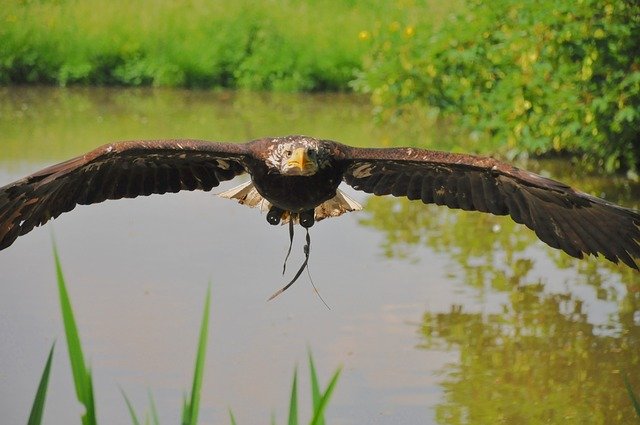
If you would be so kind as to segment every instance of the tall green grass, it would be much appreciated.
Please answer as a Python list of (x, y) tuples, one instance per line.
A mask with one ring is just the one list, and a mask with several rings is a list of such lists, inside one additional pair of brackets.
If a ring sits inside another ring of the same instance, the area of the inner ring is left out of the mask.
[(50, 350), (37, 390), (27, 423), (29, 425), (37, 425), (41, 424), (45, 405), (47, 390), (55, 344), (53, 344)]
[[(97, 425), (91, 370), (86, 364), (74, 315), (59, 257), (54, 243), (53, 249), (57, 284), (66, 339), (77, 398), (86, 407), (81, 419), (83, 425)], [(211, 286), (207, 291), (200, 329), (191, 393), (183, 399), (183, 403), (181, 425), (196, 425), (198, 421), (207, 345), (210, 310)], [(313, 415), (309, 423), (313, 425), (324, 425), (324, 412), (340, 375), (340, 368), (335, 372), (324, 392), (321, 392), (312, 356), (309, 351), (309, 364), (313, 405)], [(52, 344), (34, 400), (27, 425), (38, 425), (42, 423), (54, 348)], [(149, 395), (150, 412), (142, 422), (133, 405), (125, 392), (121, 389), (122, 394), (133, 425), (148, 424), (159, 425), (158, 411), (150, 391)], [(298, 425), (297, 369), (294, 373), (289, 406), (289, 425)], [(236, 425), (234, 414), (229, 411), (231, 425)]]
[(360, 68), (361, 58), (367, 47), (359, 38), (359, 33), (394, 11), (392, 1), (373, 3), (363, 0), (342, 1), (338, 0), (312, 1), (283, 0), (270, 2), (205, 0), (178, 1), (164, 0), (95, 0), (90, 2), (77, 0), (62, 0), (54, 2), (7, 0), (0, 9), (0, 83), (26, 83), (188, 86), (286, 90), (345, 90), (355, 70)]
[[(335, 371), (325, 390), (321, 391), (316, 370), (311, 352), (309, 351), (308, 357), (312, 399), (312, 416), (308, 423), (311, 425), (325, 425), (324, 413), (335, 388), (341, 372), (341, 368)], [(287, 425), (299, 425), (298, 381), (298, 373), (296, 368), (293, 376), (289, 400), (289, 404)], [(231, 425), (236, 425), (237, 423), (232, 411), (229, 411)], [(271, 417), (271, 425), (277, 424), (275, 416)]]
[(85, 408), (82, 418), (82, 425), (95, 425), (97, 422), (95, 409), (93, 385), (91, 370), (86, 365), (80, 341), (79, 334), (73, 311), (66, 287), (63, 273), (57, 250), (54, 245), (54, 256), (60, 304), (72, 373), (73, 374), (75, 391), (78, 399)]

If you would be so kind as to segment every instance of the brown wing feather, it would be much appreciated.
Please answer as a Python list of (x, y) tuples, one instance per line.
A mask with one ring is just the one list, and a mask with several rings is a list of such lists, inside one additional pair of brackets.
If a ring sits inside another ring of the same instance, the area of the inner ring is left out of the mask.
[(584, 254), (601, 254), (614, 263), (621, 261), (633, 268), (639, 269), (633, 258), (640, 258), (640, 212), (613, 204), (602, 199), (575, 190), (564, 184), (489, 158), (408, 148), (370, 149), (352, 148), (346, 156), (344, 180), (356, 189), (379, 195), (405, 196), (410, 199), (467, 210), (474, 210), (500, 215), (510, 215), (513, 220), (532, 229), (542, 241), (575, 257), (582, 258)]
[(245, 171), (244, 165), (248, 152), (246, 144), (216, 143), (193, 140), (158, 140), (154, 141), (134, 141), (109, 144), (98, 148), (86, 154), (47, 168), (20, 180), (0, 188), (0, 250), (12, 244), (18, 236), (26, 234), (34, 228), (63, 213), (72, 210), (77, 204), (84, 205), (97, 203), (110, 199), (130, 198), (183, 190), (210, 190), (222, 181), (229, 180)]

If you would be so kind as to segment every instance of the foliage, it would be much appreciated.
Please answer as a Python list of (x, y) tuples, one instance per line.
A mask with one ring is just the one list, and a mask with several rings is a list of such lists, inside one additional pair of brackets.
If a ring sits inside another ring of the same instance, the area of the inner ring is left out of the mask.
[(336, 0), (309, 4), (293, 0), (262, 3), (244, 0), (234, 2), (199, 0), (184, 2), (146, 0), (131, 2), (124, 0), (101, 0), (89, 2), (67, 0), (51, 2), (8, 0), (0, 10), (0, 83), (23, 83), (174, 86), (199, 87), (221, 87), (293, 91), (334, 90), (345, 89), (366, 48), (357, 38), (359, 29), (368, 25), (374, 15), (382, 15), (387, 5), (373, 6), (365, 1), (340, 2)]
[(54, 244), (54, 255), (59, 296), (64, 327), (68, 350), (77, 398), (83, 404), (85, 411), (82, 416), (82, 425), (95, 425), (97, 421), (95, 409), (93, 385), (91, 370), (87, 367), (82, 350), (79, 334), (74, 315), (70, 299), (67, 291), (64, 277), (59, 257)]
[(191, 394), (189, 400), (185, 399), (183, 404), (182, 425), (196, 425), (199, 411), (202, 383), (204, 371), (204, 365), (207, 342), (210, 305), (210, 298), (211, 287), (209, 286), (205, 300), (204, 310), (200, 329), (200, 333), (193, 378)]
[(475, 136), (498, 140), (503, 146), (503, 154), (578, 152), (593, 165), (607, 170), (626, 169), (637, 172), (640, 159), (640, 4), (632, 0), (581, 0), (577, 2), (500, 0), (488, 3), (477, 0), (467, 0), (467, 7), (462, 8), (438, 29), (413, 23), (414, 12), (410, 9), (403, 20), (374, 28), (371, 32), (371, 53), (354, 86), (361, 91), (369, 93), (385, 118), (420, 106), (435, 108), (442, 116), (455, 118)]
[[(341, 372), (341, 368), (337, 369), (334, 373), (324, 393), (320, 389), (316, 370), (311, 352), (309, 352), (308, 357), (311, 384), (312, 402), (312, 417), (309, 423), (311, 425), (325, 425), (324, 412), (332, 395)], [(287, 425), (299, 425), (298, 415), (299, 407), (298, 409), (297, 369), (295, 369), (291, 388), (288, 418)], [(235, 425), (236, 421), (233, 413), (229, 411), (231, 425)], [(275, 425), (275, 417), (272, 417), (271, 423)]]
[(55, 344), (55, 342), (51, 348), (43, 371), (30, 413), (27, 425), (41, 425), (45, 404), (47, 390)]

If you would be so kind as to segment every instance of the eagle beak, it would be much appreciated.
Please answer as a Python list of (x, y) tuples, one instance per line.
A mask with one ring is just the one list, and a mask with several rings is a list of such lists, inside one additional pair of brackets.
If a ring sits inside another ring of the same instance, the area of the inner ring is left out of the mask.
[(285, 167), (289, 174), (296, 175), (312, 175), (317, 171), (318, 167), (316, 161), (310, 157), (306, 149), (301, 147), (302, 148), (295, 148), (286, 162), (286, 167)]

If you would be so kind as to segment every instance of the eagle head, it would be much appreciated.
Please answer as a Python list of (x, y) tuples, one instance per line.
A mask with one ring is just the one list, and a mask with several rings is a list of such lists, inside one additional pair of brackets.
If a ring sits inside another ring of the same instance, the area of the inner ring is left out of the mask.
[(328, 162), (328, 154), (324, 148), (320, 140), (309, 137), (301, 136), (288, 136), (279, 138), (273, 139), (268, 153), (267, 163), (278, 172), (283, 175), (290, 176), (310, 176), (315, 174), (319, 169), (324, 167)]

